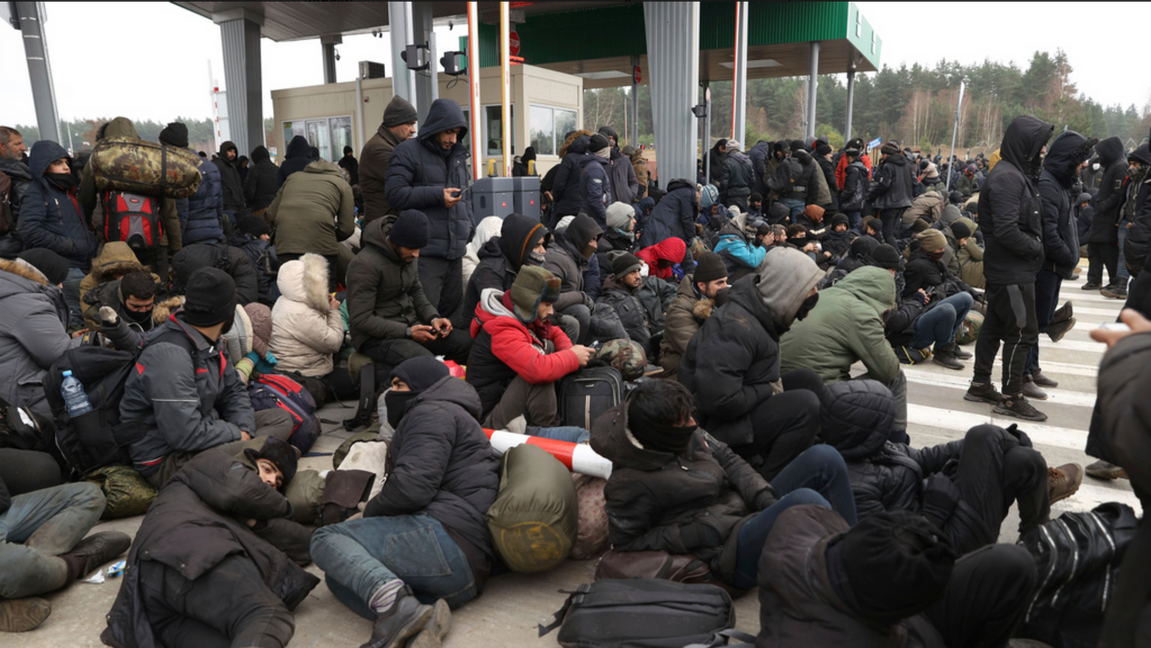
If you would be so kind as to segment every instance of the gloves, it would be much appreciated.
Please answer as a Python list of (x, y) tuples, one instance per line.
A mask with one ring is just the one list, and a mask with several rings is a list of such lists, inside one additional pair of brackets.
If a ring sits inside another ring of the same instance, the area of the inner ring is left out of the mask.
[(957, 506), (961, 496), (958, 490), (950, 478), (938, 473), (930, 476), (927, 480), (924, 491), (923, 504), (923, 515), (929, 520), (943, 528)]
[(103, 306), (98, 310), (99, 317), (103, 325), (107, 327), (114, 327), (118, 322), (119, 318), (116, 310), (108, 306)]
[(697, 520), (680, 526), (680, 539), (685, 549), (689, 550), (701, 547), (719, 547), (723, 542), (723, 538), (718, 530), (706, 524), (701, 520)]

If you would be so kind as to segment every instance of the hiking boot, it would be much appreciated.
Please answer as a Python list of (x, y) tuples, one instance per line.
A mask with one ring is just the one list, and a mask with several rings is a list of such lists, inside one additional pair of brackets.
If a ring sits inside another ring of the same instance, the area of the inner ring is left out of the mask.
[(118, 557), (127, 552), (131, 544), (131, 538), (122, 532), (107, 531), (94, 534), (83, 539), (70, 551), (59, 556), (68, 564), (68, 573), (72, 580), (78, 580), (94, 571), (102, 565)]
[(1027, 400), (1022, 393), (1011, 396), (1004, 395), (1002, 402), (993, 407), (993, 413), (1033, 421), (1043, 421), (1047, 420), (1047, 415), (1035, 409)]
[(949, 369), (958, 370), (962, 370), (966, 367), (959, 362), (957, 357), (951, 349), (951, 344), (937, 349), (932, 358), (933, 362)]
[(1062, 322), (1070, 319), (1074, 317), (1073, 310), (1073, 305), (1071, 301), (1067, 301), (1053, 313), (1051, 321), (1053, 323)]
[(450, 630), (451, 622), (450, 608), (444, 599), (440, 599), (435, 602), (432, 618), (418, 635), (407, 644), (406, 648), (440, 648), (444, 639)]
[(983, 402), (997, 405), (1004, 399), (1003, 395), (997, 391), (992, 383), (978, 383), (972, 382), (964, 396), (965, 400), (973, 402)]
[(1048, 396), (1046, 392), (1041, 389), (1034, 381), (1033, 376), (1025, 375), (1022, 382), (1022, 394), (1028, 398), (1038, 400), (1047, 400)]
[(1080, 287), (1082, 288), (1080, 289), (1086, 291), (1100, 290), (1103, 287), (1099, 284), (1090, 282)]
[(1083, 476), (1083, 468), (1078, 464), (1071, 463), (1048, 469), (1049, 485), (1048, 483), (1049, 502), (1053, 504), (1069, 497), (1077, 492), (1081, 484)]
[(387, 611), (378, 614), (373, 626), (373, 632), (369, 641), (360, 648), (401, 648), (408, 639), (415, 636), (426, 626), (433, 616), (433, 607), (421, 604), (411, 593), (411, 589), (406, 586), (397, 595), (395, 602)]
[(0, 600), (0, 632), (25, 632), (33, 630), (40, 626), (49, 616), (51, 612), (51, 605), (46, 599), (33, 597), (16, 599)]
[(1054, 388), (1058, 387), (1058, 382), (1044, 375), (1041, 370), (1037, 370), (1031, 377), (1036, 386)]
[(1091, 477), (1104, 480), (1127, 479), (1128, 476), (1125, 470), (1121, 467), (1103, 460), (1099, 460), (1087, 466), (1086, 470), (1086, 474)]
[(1100, 292), (1103, 296), (1114, 299), (1127, 299), (1127, 289), (1125, 285), (1118, 284), (1114, 284), (1100, 290)]
[(1077, 320), (1073, 318), (1060, 321), (1055, 321), (1049, 324), (1046, 332), (1053, 342), (1058, 342), (1063, 338), (1065, 334), (1073, 328)]
[(963, 349), (958, 343), (954, 343), (950, 345), (951, 349), (956, 357), (961, 360), (968, 360), (973, 358), (973, 354)]

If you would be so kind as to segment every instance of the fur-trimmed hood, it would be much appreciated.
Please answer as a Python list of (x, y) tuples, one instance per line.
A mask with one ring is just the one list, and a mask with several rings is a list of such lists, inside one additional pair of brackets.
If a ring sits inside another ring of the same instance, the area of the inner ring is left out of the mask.
[[(50, 286), (46, 276), (36, 268), (22, 259), (0, 259), (0, 270), (7, 272), (34, 283), (44, 286)], [(4, 296), (0, 293), (0, 297)]]
[[(89, 306), (109, 306), (122, 313), (125, 302), (125, 297), (120, 288), (121, 284), (120, 280), (114, 280), (109, 282), (101, 284), (82, 295), (82, 302), (86, 313)], [(167, 321), (170, 315), (182, 307), (184, 300), (183, 296), (176, 295), (167, 297), (157, 293), (152, 312), (153, 325), (159, 325)]]
[(100, 254), (93, 259), (90, 273), (97, 282), (102, 284), (131, 272), (144, 271), (148, 270), (139, 261), (127, 243), (118, 241), (106, 243)]
[(312, 309), (326, 315), (329, 309), (328, 291), (329, 281), (328, 261), (320, 255), (308, 253), (299, 259), (284, 263), (278, 271), (277, 284), (283, 297), (292, 301), (303, 303)]
[(692, 313), (695, 317), (702, 322), (710, 317), (715, 307), (715, 300), (708, 298), (702, 298), (693, 305)]

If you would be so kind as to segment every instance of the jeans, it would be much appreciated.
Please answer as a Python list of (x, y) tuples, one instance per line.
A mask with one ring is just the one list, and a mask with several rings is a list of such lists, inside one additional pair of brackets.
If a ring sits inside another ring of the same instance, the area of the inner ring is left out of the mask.
[(1013, 397), (1022, 392), (1022, 378), (1031, 347), (1037, 343), (1038, 327), (1036, 315), (1035, 283), (1027, 284), (988, 284), (985, 292), (986, 302), (985, 319), (976, 342), (973, 383), (990, 384), (994, 360), (998, 354), (1001, 340), (1003, 344), (1003, 394)]
[(63, 295), (69, 311), (69, 321), (68, 325), (69, 331), (83, 327), (83, 319), (80, 290), (81, 283), (86, 275), (84, 271), (74, 267), (69, 269), (67, 276), (63, 283)]
[(861, 224), (862, 218), (862, 212), (858, 210), (848, 211), (846, 213), (849, 220), (849, 229), (857, 234), (857, 235), (862, 233), (862, 228)]
[(855, 525), (857, 518), (854, 498), (846, 465), (842, 457), (835, 448), (825, 445), (817, 445), (803, 452), (784, 468), (771, 483), (779, 500), (745, 523), (739, 531), (736, 566), (733, 583), (736, 588), (749, 589), (756, 584), (757, 566), (768, 536), (776, 519), (790, 507), (805, 504), (818, 504), (832, 509), (839, 513), (849, 525)]
[(13, 497), (10, 508), (0, 516), (0, 599), (11, 599), (47, 593), (61, 588), (67, 583), (67, 566), (58, 556), (71, 550), (99, 520), (105, 506), (105, 498), (99, 487), (89, 482), (78, 482), (36, 491)]
[(806, 206), (805, 202), (803, 200), (788, 198), (780, 198), (778, 202), (789, 208), (789, 216), (792, 223), (796, 222), (799, 215), (803, 213)]
[[(1036, 315), (1039, 334), (1047, 331), (1057, 306), (1062, 281), (1062, 277), (1052, 272), (1046, 270), (1042, 270), (1037, 274), (1035, 291)], [(1031, 349), (1025, 369), (1023, 374), (1032, 376), (1040, 371), (1039, 362), (1039, 345), (1035, 344)]]
[(957, 334), (974, 302), (973, 298), (969, 293), (960, 292), (938, 302), (929, 310), (918, 318), (915, 324), (915, 334), (912, 343), (912, 348), (923, 349), (935, 344), (937, 348), (953, 343)]
[(418, 599), (428, 604), (442, 597), (454, 609), (477, 596), (477, 585), (465, 554), (447, 533), (440, 521), (425, 514), (384, 517), (371, 517), (318, 528), (313, 535), (310, 548), (313, 560), (325, 572), (329, 588), (338, 600), (361, 616), (372, 620), (376, 616), (368, 606), (374, 594), (387, 583), (399, 579), (409, 586)]
[(572, 443), (582, 443), (588, 441), (591, 435), (589, 431), (577, 426), (558, 426), (556, 427), (551, 427), (529, 428), (528, 432), (533, 436), (555, 440), (564, 441)]

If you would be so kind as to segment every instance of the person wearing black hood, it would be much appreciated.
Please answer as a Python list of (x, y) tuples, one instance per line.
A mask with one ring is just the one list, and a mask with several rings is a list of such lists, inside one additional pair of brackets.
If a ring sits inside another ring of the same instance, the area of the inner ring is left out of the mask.
[(1081, 286), (1081, 290), (1101, 290), (1102, 286), (1103, 269), (1106, 267), (1110, 283), (1105, 287), (1113, 287), (1118, 279), (1118, 224), (1125, 197), (1123, 186), (1128, 168), (1123, 159), (1123, 145), (1118, 137), (1110, 137), (1098, 142), (1096, 149), (1103, 170), (1094, 204), (1094, 213), (1087, 241), (1089, 264), (1087, 283)]
[[(180, 246), (202, 243), (215, 243), (225, 240), (225, 217), (224, 213), (222, 179), (218, 167), (210, 161), (201, 159), (198, 168), (201, 180), (200, 187), (188, 198), (175, 199), (175, 208), (180, 227)], [(160, 144), (186, 149), (188, 145), (188, 132), (185, 124), (178, 122), (171, 122), (159, 133)], [(167, 280), (167, 273), (158, 267), (156, 272)], [(174, 255), (179, 250), (172, 250)]]
[(1137, 243), (1133, 250), (1135, 259), (1128, 258), (1126, 242), (1134, 223), (1138, 220), (1140, 212), (1145, 210), (1148, 187), (1146, 183), (1148, 178), (1148, 171), (1151, 166), (1151, 153), (1146, 143), (1129, 152), (1127, 159), (1129, 166), (1128, 175), (1124, 185), (1125, 199), (1117, 229), (1118, 245), (1117, 280), (1112, 286), (1101, 289), (1101, 294), (1106, 297), (1125, 300), (1128, 296), (1128, 285), (1132, 276), (1140, 270), (1145, 252)]
[(244, 195), (243, 184), (237, 166), (238, 148), (232, 141), (225, 141), (221, 146), (217, 155), (213, 156), (212, 161), (219, 169), (222, 185), (223, 207), (225, 213), (230, 217), (237, 211), (245, 207), (246, 203)]
[(501, 225), (500, 235), (489, 240), (479, 252), (480, 261), (469, 280), (464, 298), (464, 312), (470, 321), (485, 289), (510, 290), (520, 269), (525, 266), (544, 264), (547, 243), (551, 236), (544, 226), (530, 217), (513, 213), (505, 217)]
[(588, 147), (588, 154), (580, 160), (581, 174), (581, 190), (582, 202), (580, 212), (591, 216), (603, 231), (607, 229), (606, 208), (614, 202), (611, 178), (611, 147), (607, 138), (598, 133), (591, 137)]
[[(1044, 262), (1042, 204), (1038, 189), (1042, 157), (1054, 126), (1030, 115), (1023, 115), (1013, 120), (1006, 132), (1000, 149), (1002, 158), (988, 176), (980, 193), (979, 224), (985, 235), (986, 314), (976, 343), (973, 381), (964, 398), (968, 401), (993, 403), (995, 413), (1035, 421), (1044, 421), (1048, 417), (1034, 408), (1023, 395), (1023, 376), (1031, 347), (1037, 343), (1038, 329), (1035, 292), (1036, 277)], [(1002, 341), (1003, 345), (1003, 394), (996, 391), (991, 381), (991, 372)]]
[(549, 211), (552, 226), (565, 216), (574, 215), (580, 212), (583, 201), (581, 190), (581, 162), (587, 153), (592, 133), (586, 130), (569, 133), (559, 151), (561, 161), (554, 169), (554, 175), (550, 170), (541, 183), (541, 189), (546, 184), (548, 175), (552, 177), (550, 188), (552, 202)]
[(295, 135), (288, 144), (286, 153), (277, 173), (276, 180), (276, 190), (278, 191), (289, 175), (304, 169), (314, 160), (311, 155), (311, 146), (303, 135)]
[(741, 143), (736, 140), (728, 140), (725, 148), (726, 154), (721, 171), (719, 189), (723, 197), (722, 204), (726, 206), (734, 205), (738, 206), (741, 212), (748, 212), (748, 199), (751, 194), (751, 188), (754, 183), (754, 167), (749, 157), (741, 151)]
[(561, 317), (561, 325), (571, 338), (573, 343), (582, 344), (590, 340), (592, 312), (594, 301), (585, 291), (584, 273), (598, 246), (597, 240), (602, 233), (601, 229), (590, 216), (580, 214), (573, 219), (563, 234), (553, 238), (547, 248), (543, 267), (561, 280), (561, 296), (554, 304), (556, 314)]
[(338, 162), (338, 166), (346, 171), (349, 177), (349, 184), (355, 187), (359, 182), (359, 164), (354, 155), (353, 148), (346, 145), (343, 149), (343, 156)]
[(374, 620), (372, 635), (364, 648), (392, 648), (439, 645), (449, 628), (451, 608), (459, 607), (480, 594), (496, 559), (485, 517), (500, 488), (499, 460), (480, 425), (480, 398), (470, 384), (449, 375), (448, 369), (432, 357), (411, 358), (393, 369), (390, 390), (384, 394), (389, 422), (396, 431), (388, 448), (386, 463), (387, 480), (379, 494), (367, 503), (362, 519), (322, 527), (312, 535), (311, 556), (326, 574), (329, 587), (338, 600), (363, 617)]
[(722, 138), (717, 141), (715, 145), (708, 150), (706, 154), (708, 157), (708, 182), (703, 184), (710, 184), (720, 186), (723, 167), (727, 154), (726, 146), (728, 141), (726, 138)]
[(249, 206), (257, 216), (261, 216), (274, 200), (279, 187), (277, 180), (279, 169), (271, 160), (269, 152), (265, 146), (261, 145), (252, 150), (251, 157), (252, 163), (245, 181), (245, 197)]
[(876, 172), (868, 194), (868, 200), (879, 214), (883, 227), (883, 241), (899, 250), (900, 247), (897, 236), (903, 213), (913, 203), (913, 177), (908, 165), (908, 160), (894, 143), (888, 142), (881, 147), (880, 165)]
[(1124, 250), (1126, 259), (1126, 264), (1132, 278), (1137, 279), (1142, 273), (1147, 255), (1151, 250), (1151, 203), (1148, 199), (1151, 195), (1151, 149), (1146, 142), (1129, 155), (1133, 167), (1127, 208), (1131, 224), (1126, 238)]
[(430, 235), (419, 264), (419, 276), (425, 295), (444, 317), (454, 319), (459, 316), (464, 290), (462, 271), (462, 260), (475, 229), (469, 187), (471, 176), (468, 169), (469, 155), (466, 142), (468, 126), (458, 102), (448, 99), (438, 99), (432, 103), (416, 138), (400, 143), (394, 148), (386, 175), (385, 185), (388, 202), (397, 210), (420, 210), (426, 215), (430, 226)]
[(839, 195), (840, 207), (848, 216), (850, 228), (857, 234), (862, 234), (861, 220), (863, 211), (866, 205), (866, 199), (870, 190), (870, 171), (861, 161), (859, 149), (849, 148), (845, 151), (844, 156), (847, 160), (845, 167), (843, 189)]
[(529, 173), (529, 166), (534, 172), (534, 167), (529, 164), (536, 161), (537, 157), (534, 147), (529, 146), (524, 151), (522, 155), (514, 158), (512, 173), (512, 177), (538, 176), (538, 173)]

